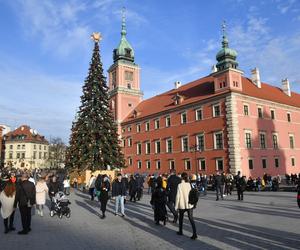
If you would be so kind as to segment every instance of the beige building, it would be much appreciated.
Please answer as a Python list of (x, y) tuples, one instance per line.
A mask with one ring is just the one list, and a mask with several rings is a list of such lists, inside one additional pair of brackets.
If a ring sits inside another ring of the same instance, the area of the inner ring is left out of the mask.
[(44, 168), (48, 167), (49, 149), (49, 144), (47, 140), (42, 136), (37, 133), (37, 132), (26, 125), (23, 125), (18, 128), (4, 135), (5, 152), (4, 165), (6, 167), (25, 168), (29, 169), (40, 168)]

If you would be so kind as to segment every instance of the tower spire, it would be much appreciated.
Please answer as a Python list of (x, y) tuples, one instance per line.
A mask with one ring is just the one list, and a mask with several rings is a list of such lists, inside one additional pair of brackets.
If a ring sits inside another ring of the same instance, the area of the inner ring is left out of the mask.
[(125, 37), (127, 33), (126, 28), (126, 20), (125, 13), (126, 9), (124, 6), (122, 9), (122, 28), (121, 32), (122, 38), (124, 35)]
[(222, 35), (223, 33), (222, 46), (224, 48), (228, 48), (228, 41), (226, 33), (226, 26), (227, 28), (226, 23), (226, 22), (227, 21), (223, 20), (222, 27)]

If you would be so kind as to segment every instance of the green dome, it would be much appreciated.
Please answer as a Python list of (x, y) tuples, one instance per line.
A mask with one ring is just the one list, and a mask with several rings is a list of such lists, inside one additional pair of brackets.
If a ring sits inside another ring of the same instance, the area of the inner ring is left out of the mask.
[(216, 65), (216, 66), (219, 72), (220, 71), (228, 68), (232, 68), (236, 69), (238, 65), (238, 63), (236, 60), (238, 53), (233, 49), (229, 48), (229, 45), (228, 40), (224, 32), (222, 43), (222, 47), (219, 51), (216, 56), (216, 60), (219, 62)]
[(117, 48), (115, 50), (114, 48), (114, 53), (113, 57), (114, 61), (115, 62), (122, 59), (126, 61), (134, 62), (134, 51), (132, 47), (127, 40), (126, 37), (127, 31), (126, 33), (126, 28), (125, 19), (123, 15), (122, 25), (121, 36), (121, 40)]
[(217, 61), (219, 61), (226, 57), (229, 57), (235, 60), (238, 54), (237, 53), (234, 49), (228, 48), (223, 48), (217, 53), (216, 57)]

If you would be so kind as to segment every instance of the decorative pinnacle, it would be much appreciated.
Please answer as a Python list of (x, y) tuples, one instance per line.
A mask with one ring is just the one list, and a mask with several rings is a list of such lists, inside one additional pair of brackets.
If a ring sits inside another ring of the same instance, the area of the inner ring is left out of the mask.
[(126, 9), (124, 6), (122, 9), (122, 26), (121, 35), (124, 36), (125, 36), (127, 32), (126, 31), (126, 22), (125, 13)]
[(227, 48), (228, 46), (228, 40), (226, 34), (226, 29), (227, 25), (226, 27), (226, 22), (224, 19), (221, 28), (222, 26), (222, 32), (223, 36), (222, 45), (223, 48)]
[(98, 43), (99, 42), (102, 40), (102, 37), (100, 32), (93, 32), (91, 36), (91, 39), (95, 41), (94, 42)]

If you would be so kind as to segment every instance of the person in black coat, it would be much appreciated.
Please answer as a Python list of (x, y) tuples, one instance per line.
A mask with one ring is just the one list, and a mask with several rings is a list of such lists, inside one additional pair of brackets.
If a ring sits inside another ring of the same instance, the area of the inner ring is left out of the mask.
[(55, 176), (53, 176), (48, 186), (48, 193), (51, 203), (50, 211), (53, 211), (54, 210), (54, 206), (55, 206), (53, 202), (53, 199), (58, 192), (61, 191), (62, 191), (62, 187), (58, 181), (57, 182), (57, 177)]
[(163, 221), (164, 225), (166, 225), (167, 215), (166, 205), (167, 201), (167, 197), (166, 192), (162, 187), (162, 179), (159, 177), (157, 180), (157, 185), (153, 193), (152, 194), (151, 200), (150, 202), (154, 210), (154, 220), (157, 225), (159, 225), (159, 221)]
[(238, 173), (235, 177), (235, 181), (238, 195), (238, 200), (243, 200), (244, 197), (243, 194), (246, 188), (246, 182), (245, 177), (243, 177), (242, 178), (241, 173), (239, 170)]
[(216, 201), (220, 200), (219, 199), (219, 196), (221, 196), (222, 201), (223, 199), (223, 193), (224, 179), (222, 175), (221, 176), (219, 172), (217, 172), (214, 178), (214, 183), (216, 190)]
[(99, 200), (101, 204), (101, 208), (102, 214), (101, 219), (103, 219), (107, 216), (105, 216), (106, 208), (109, 197), (108, 192), (109, 194), (110, 188), (110, 184), (109, 179), (107, 175), (103, 175), (102, 177), (101, 188), (100, 193)]
[(174, 217), (173, 223), (176, 223), (178, 219), (178, 213), (175, 209), (175, 205), (177, 190), (178, 185), (181, 183), (181, 178), (177, 176), (175, 171), (173, 170), (167, 181), (167, 185), (166, 192), (167, 190), (168, 200), (167, 205)]
[(143, 176), (142, 176), (138, 174), (137, 174), (136, 178), (137, 186), (137, 199), (138, 201), (142, 198), (144, 185), (144, 180)]
[(125, 212), (124, 201), (124, 200), (126, 196), (126, 186), (124, 182), (123, 180), (122, 182), (122, 175), (120, 172), (117, 176), (117, 179), (113, 182), (112, 187), (112, 197), (116, 198), (115, 199), (115, 215), (118, 215), (119, 205), (120, 203), (121, 213), (121, 217), (124, 217), (125, 215), (124, 210)]
[(18, 206), (20, 211), (23, 230), (18, 232), (18, 234), (29, 234), (27, 233), (31, 231), (31, 210), (32, 206), (36, 204), (36, 190), (34, 184), (27, 179), (29, 178), (28, 174), (24, 173), (21, 178), (21, 180), (17, 183), (16, 190), (16, 194), (14, 206), (15, 208)]
[(138, 190), (137, 182), (134, 176), (132, 175), (130, 176), (129, 187), (129, 191), (130, 201), (134, 200), (134, 202), (136, 202), (136, 198), (137, 188)]

